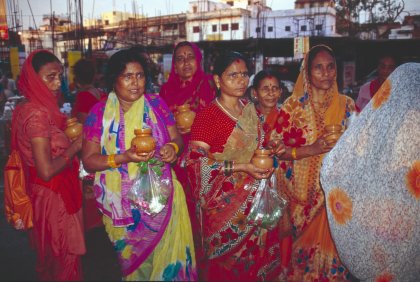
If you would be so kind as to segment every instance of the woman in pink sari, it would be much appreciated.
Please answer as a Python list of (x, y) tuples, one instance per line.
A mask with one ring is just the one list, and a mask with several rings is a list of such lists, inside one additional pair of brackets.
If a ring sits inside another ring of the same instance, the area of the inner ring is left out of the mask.
[[(173, 52), (171, 72), (167, 82), (161, 87), (160, 96), (166, 103), (171, 111), (176, 114), (178, 106), (188, 103), (192, 111), (198, 112), (209, 104), (215, 97), (216, 91), (212, 77), (204, 72), (201, 65), (202, 61), (202, 55), (198, 46), (190, 42), (184, 41), (177, 44)], [(177, 127), (182, 136), (185, 147), (183, 152), (178, 159), (174, 167), (178, 179), (181, 183), (185, 192), (193, 230), (195, 243), (202, 241), (199, 232), (199, 226), (195, 212), (195, 203), (193, 199), (187, 179), (187, 175), (185, 165), (185, 152), (187, 152), (191, 133), (182, 131), (184, 129)], [(202, 251), (201, 253), (200, 245), (196, 244), (197, 260), (199, 264)]]

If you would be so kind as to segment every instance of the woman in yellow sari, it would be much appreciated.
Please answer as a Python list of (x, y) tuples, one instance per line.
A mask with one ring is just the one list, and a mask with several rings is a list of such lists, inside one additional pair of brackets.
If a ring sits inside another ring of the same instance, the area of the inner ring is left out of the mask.
[(326, 215), (324, 193), (319, 182), (320, 169), (324, 155), (330, 151), (336, 142), (327, 142), (325, 131), (326, 126), (332, 124), (340, 124), (345, 127), (347, 119), (354, 110), (354, 102), (351, 98), (339, 94), (336, 81), (336, 64), (333, 52), (330, 48), (324, 45), (317, 45), (310, 50), (303, 61), (300, 74), (297, 80), (292, 96), (287, 99), (283, 105), (273, 135), (281, 138), (286, 146), (286, 151), (283, 155), (279, 156), (282, 160), (279, 165), (283, 171), (279, 183), (288, 198), (293, 232), (292, 258), (287, 281), (321, 281), (325, 279), (338, 281), (350, 279), (350, 275), (339, 259), (329, 228)]

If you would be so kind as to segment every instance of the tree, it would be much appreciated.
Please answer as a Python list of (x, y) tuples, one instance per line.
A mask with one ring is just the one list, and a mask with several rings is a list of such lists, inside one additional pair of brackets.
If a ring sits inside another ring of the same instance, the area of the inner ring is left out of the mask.
[[(336, 0), (337, 19), (338, 21), (337, 28), (338, 32), (345, 33), (352, 37), (363, 30), (361, 23), (362, 20), (365, 25), (363, 26), (373, 26), (379, 23), (392, 23), (396, 21), (404, 11), (405, 5), (404, 0)], [(365, 19), (362, 19), (362, 15), (366, 15)]]

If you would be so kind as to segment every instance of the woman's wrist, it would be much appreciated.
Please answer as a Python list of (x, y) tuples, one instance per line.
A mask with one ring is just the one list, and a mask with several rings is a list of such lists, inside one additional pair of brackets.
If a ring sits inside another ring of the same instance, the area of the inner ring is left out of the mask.
[(175, 151), (175, 152), (178, 156), (179, 148), (179, 147), (177, 143), (173, 142), (168, 142), (167, 144), (173, 147)]
[(115, 158), (116, 156), (116, 154), (109, 154), (111, 155), (107, 155), (107, 165), (111, 168), (119, 168), (121, 165), (121, 163), (117, 163)]

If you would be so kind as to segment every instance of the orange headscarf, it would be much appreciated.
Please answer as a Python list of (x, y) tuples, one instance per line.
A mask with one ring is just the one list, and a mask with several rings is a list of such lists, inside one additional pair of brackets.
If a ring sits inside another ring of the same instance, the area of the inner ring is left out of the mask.
[[(331, 101), (330, 105), (325, 114), (325, 125), (334, 124), (339, 124), (343, 118), (345, 113), (346, 98), (339, 95), (337, 83), (335, 77), (333, 85), (327, 95), (331, 95)], [(309, 58), (309, 54), (316, 48), (324, 48), (332, 53), (333, 52), (331, 48), (325, 45), (319, 45), (313, 46), (305, 56), (301, 66), (301, 70), (296, 82), (294, 88), (292, 95), (297, 99), (298, 99), (302, 96), (302, 92), (305, 96), (306, 94), (311, 95), (310, 91), (311, 91), (309, 76), (308, 64)]]

